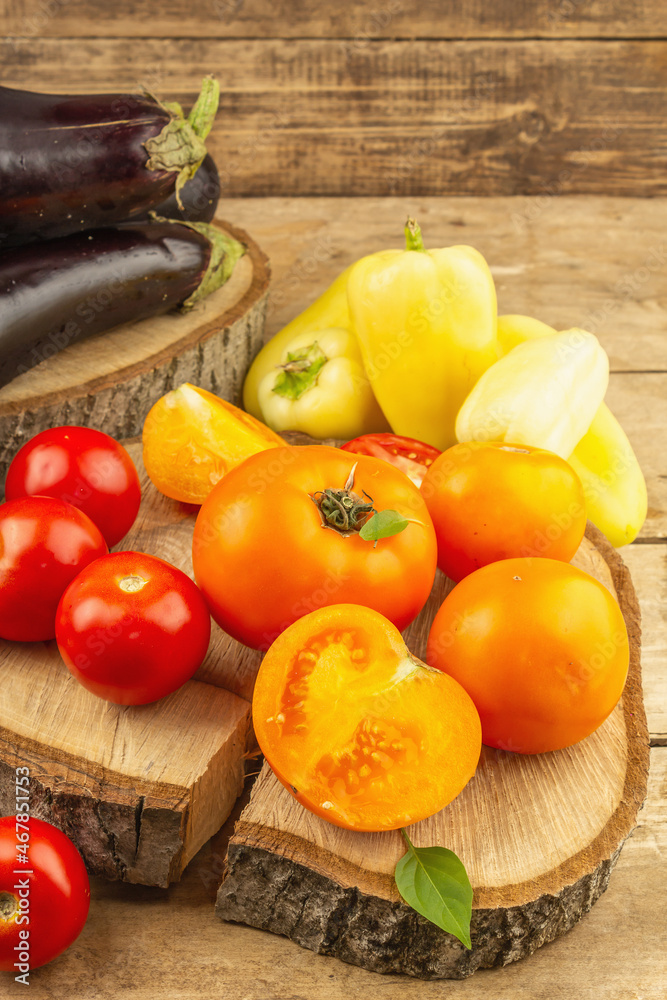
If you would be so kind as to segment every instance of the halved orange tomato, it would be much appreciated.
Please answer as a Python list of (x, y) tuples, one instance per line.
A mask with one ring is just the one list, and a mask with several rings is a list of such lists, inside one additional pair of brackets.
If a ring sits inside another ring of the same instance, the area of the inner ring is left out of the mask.
[(462, 687), (447, 674), (431, 668), (410, 653), (397, 629), (384, 616), (366, 607), (348, 604), (326, 607), (305, 616), (286, 629), (272, 644), (260, 667), (253, 698), (253, 721), (258, 743), (276, 776), (302, 805), (335, 825), (358, 831), (389, 830), (412, 824), (444, 808), (466, 785), (475, 772), (481, 749), (481, 725), (475, 706)]

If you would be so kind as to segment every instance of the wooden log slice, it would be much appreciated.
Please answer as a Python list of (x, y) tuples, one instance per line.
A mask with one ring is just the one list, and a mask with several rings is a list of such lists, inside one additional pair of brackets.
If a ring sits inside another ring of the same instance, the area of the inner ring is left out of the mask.
[[(408, 829), (415, 846), (442, 845), (454, 850), (464, 862), (474, 890), (471, 951), (401, 902), (392, 873), (405, 848), (399, 831), (370, 834), (345, 831), (309, 813), (291, 797), (265, 764), (228, 847), (226, 875), (219, 890), (216, 910), (220, 917), (285, 935), (303, 946), (379, 973), (404, 973), (424, 979), (465, 978), (479, 968), (506, 964), (521, 958), (570, 929), (603, 893), (623, 843), (632, 831), (647, 790), (648, 736), (641, 692), (639, 608), (627, 568), (601, 533), (589, 524), (584, 541), (573, 561), (617, 593), (630, 637), (630, 671), (622, 700), (607, 721), (587, 739), (565, 750), (529, 757), (484, 747), (477, 774), (460, 795), (440, 813)], [(431, 620), (452, 585), (440, 572), (428, 605), (405, 634), (410, 648), (423, 657)]]
[(168, 390), (189, 381), (238, 404), (246, 369), (262, 343), (270, 272), (267, 257), (248, 234), (226, 222), (214, 223), (248, 247), (228, 282), (186, 314), (170, 314), (120, 326), (113, 330), (73, 344), (0, 388), (0, 480), (17, 449), (38, 431), (63, 424), (89, 426), (102, 430), (119, 439), (139, 435), (147, 411)]

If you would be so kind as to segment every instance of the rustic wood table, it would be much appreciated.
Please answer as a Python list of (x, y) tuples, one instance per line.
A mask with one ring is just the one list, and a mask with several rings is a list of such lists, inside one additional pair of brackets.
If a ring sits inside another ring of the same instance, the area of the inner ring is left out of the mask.
[[(64, 955), (30, 975), (32, 1000), (155, 1000), (214, 1000), (285, 1000), (349, 998), (474, 998), (484, 1000), (664, 1000), (667, 984), (667, 919), (664, 902), (667, 885), (667, 816), (663, 802), (667, 778), (667, 466), (663, 441), (667, 420), (667, 355), (666, 200), (605, 197), (539, 197), (504, 198), (245, 198), (221, 204), (221, 214), (246, 229), (270, 256), (273, 276), (266, 333), (269, 337), (322, 290), (352, 260), (376, 249), (399, 245), (407, 211), (419, 218), (428, 247), (470, 242), (486, 256), (496, 280), (500, 311), (531, 314), (560, 329), (579, 325), (596, 333), (609, 354), (612, 372), (607, 400), (626, 430), (644, 469), (649, 489), (649, 515), (638, 540), (621, 552), (633, 575), (643, 614), (643, 680), (652, 751), (649, 793), (634, 834), (625, 845), (607, 891), (573, 931), (522, 961), (503, 968), (481, 971), (466, 981), (423, 982), (395, 976), (382, 977), (302, 949), (285, 939), (237, 925), (221, 923), (214, 915), (215, 894), (222, 874), (226, 842), (240, 809), (191, 862), (180, 882), (165, 890), (93, 880), (90, 917), (79, 939)], [(23, 986), (3, 979), (2, 997), (23, 996)]]

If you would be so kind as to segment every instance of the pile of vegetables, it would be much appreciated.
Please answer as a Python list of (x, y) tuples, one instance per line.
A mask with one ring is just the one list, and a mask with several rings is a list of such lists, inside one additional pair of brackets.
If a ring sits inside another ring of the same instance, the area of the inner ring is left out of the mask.
[(178, 103), (161, 103), (155, 97), (118, 94), (83, 96), (44, 95), (0, 87), (0, 387), (72, 343), (125, 322), (144, 319), (175, 308), (188, 309), (225, 282), (245, 248), (211, 224), (220, 191), (217, 169), (204, 144), (217, 111), (219, 92), (217, 81), (206, 77), (198, 99), (187, 117)]
[[(270, 340), (253, 361), (244, 385), (244, 407), (277, 431), (301, 430), (316, 438), (349, 438), (389, 430), (443, 450), (457, 442), (498, 440), (550, 449), (571, 463), (584, 486), (587, 516), (617, 547), (633, 541), (646, 518), (647, 498), (644, 477), (626, 435), (603, 400), (608, 382), (608, 358), (594, 335), (576, 328), (559, 333), (536, 319), (512, 315), (496, 317), (496, 296), (491, 273), (481, 254), (466, 245), (426, 251), (418, 225), (408, 219), (405, 251), (387, 250), (368, 255), (346, 269), (323, 295)], [(324, 346), (335, 329), (338, 344), (346, 331), (351, 371), (340, 368), (340, 355)], [(359, 354), (364, 367), (358, 375)]]
[[(279, 433), (302, 430), (314, 438), (352, 438), (338, 450), (325, 445), (281, 446), (239, 414), (235, 433), (226, 403), (189, 406), (196, 388), (185, 386), (160, 401), (144, 427), (144, 456), (160, 452), (164, 493), (201, 503), (193, 540), (193, 571), (216, 622), (239, 641), (266, 651), (255, 686), (253, 717), (258, 743), (278, 778), (299, 802), (328, 821), (355, 830), (403, 829), (409, 850), (395, 874), (406, 901), (469, 945), (470, 893), (458, 861), (445, 850), (437, 857), (456, 888), (446, 915), (425, 904), (404, 871), (420, 863), (403, 827), (445, 807), (473, 776), (481, 743), (521, 754), (553, 752), (585, 739), (607, 718), (620, 698), (628, 671), (630, 644), (618, 602), (600, 582), (571, 564), (589, 518), (618, 546), (634, 539), (646, 515), (646, 485), (627, 438), (604, 402), (609, 373), (608, 358), (595, 336), (577, 328), (559, 333), (530, 317), (497, 316), (494, 284), (483, 256), (467, 246), (426, 252), (417, 225), (408, 221), (405, 251), (380, 251), (350, 266), (325, 293), (264, 346), (249, 370), (243, 391), (246, 411)], [(436, 563), (457, 584), (432, 621), (425, 664), (408, 651), (399, 634), (430, 594)], [(170, 416), (186, 403), (188, 438), (177, 453), (164, 446), (179, 427)]]
[[(357, 831), (402, 830), (409, 850), (395, 871), (405, 901), (469, 946), (472, 891), (460, 861), (446, 849), (429, 849), (442, 905), (427, 904), (418, 887), (419, 854), (404, 829), (442, 809), (473, 779), (483, 744), (521, 754), (554, 752), (586, 738), (610, 715), (622, 694), (630, 660), (624, 619), (615, 598), (600, 582), (571, 564), (590, 518), (618, 545), (634, 539), (646, 514), (646, 487), (630, 444), (604, 402), (609, 360), (594, 335), (577, 329), (559, 333), (528, 317), (496, 316), (495, 289), (486, 261), (469, 246), (426, 251), (417, 224), (408, 222), (406, 251), (380, 251), (349, 267), (323, 296), (270, 341), (253, 362), (244, 385), (245, 412), (203, 389), (187, 384), (162, 396), (146, 416), (143, 433), (144, 465), (155, 487), (174, 501), (199, 505), (191, 547), (195, 584), (178, 569), (147, 554), (110, 553), (137, 517), (140, 497), (136, 471), (123, 447), (95, 430), (55, 427), (28, 442), (11, 463), (0, 516), (0, 637), (18, 642), (56, 637), (65, 665), (90, 691), (113, 702), (135, 706), (161, 698), (191, 677), (206, 655), (212, 619), (233, 638), (265, 653), (254, 688), (253, 723), (259, 746), (281, 782), (298, 802), (329, 822)], [(64, 236), (48, 204), (33, 236), (57, 236), (64, 268), (92, 240), (91, 273), (129, 245), (153, 297), (171, 287), (159, 247), (175, 240), (158, 221)], [(455, 584), (432, 620), (425, 663), (409, 651), (400, 633), (425, 607), (439, 566)], [(175, 284), (186, 304), (197, 298), (205, 252), (199, 226), (180, 229), (184, 263)], [(0, 270), (41, 255), (47, 276), (55, 272), (54, 241), (3, 251)], [(345, 445), (290, 446), (281, 433), (302, 430), (317, 438), (351, 438)], [(18, 243), (27, 233), (18, 204), (6, 238)], [(76, 302), (59, 278), (59, 323)], [(177, 192), (190, 166), (171, 169)], [(236, 251), (228, 247), (216, 265), (224, 271)], [(196, 136), (201, 116), (194, 109), (188, 122)], [(155, 124), (167, 111), (150, 105)], [(16, 305), (17, 330), (28, 317)], [(147, 208), (136, 185), (136, 211)]]
[[(469, 946), (472, 890), (460, 860), (445, 848), (414, 848), (404, 828), (444, 808), (474, 776), (482, 742), (503, 751), (525, 754), (553, 752), (585, 739), (607, 719), (621, 696), (629, 666), (629, 640), (617, 599), (596, 579), (570, 563), (583, 538), (587, 519), (586, 487), (570, 462), (554, 451), (512, 440), (466, 440), (443, 451), (399, 435), (365, 435), (338, 449), (327, 445), (290, 446), (267, 438), (267, 428), (227, 403), (186, 384), (161, 399), (145, 421), (144, 446), (147, 468), (160, 456), (159, 488), (168, 495), (202, 502), (195, 525), (192, 554), (195, 577), (216, 623), (240, 642), (265, 652), (253, 695), (253, 725), (260, 748), (280, 781), (298, 802), (329, 822), (356, 831), (402, 830), (409, 851), (396, 868), (397, 885), (406, 902)], [(407, 648), (399, 632), (418, 614), (431, 592), (437, 564), (456, 584), (432, 620), (424, 663)], [(585, 336), (578, 338), (593, 370), (605, 369), (600, 347)], [(426, 863), (436, 892), (418, 889)], [(600, 400), (593, 396), (587, 403), (594, 413)]]

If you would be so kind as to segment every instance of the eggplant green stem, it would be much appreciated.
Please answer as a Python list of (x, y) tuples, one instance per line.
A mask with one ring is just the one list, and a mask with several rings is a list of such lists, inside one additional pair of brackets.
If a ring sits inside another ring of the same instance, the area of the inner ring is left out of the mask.
[(187, 120), (195, 133), (204, 142), (210, 133), (218, 109), (220, 89), (218, 82), (212, 75), (203, 79), (201, 92), (190, 112)]
[(146, 141), (143, 146), (148, 154), (146, 169), (154, 171), (177, 172), (175, 191), (178, 206), (183, 209), (180, 192), (185, 183), (193, 177), (203, 161), (207, 152), (204, 141), (210, 132), (217, 111), (219, 99), (219, 83), (211, 76), (203, 79), (201, 93), (186, 120), (178, 102), (161, 102), (149, 92), (150, 97), (170, 114), (170, 120), (159, 134)]
[(406, 250), (411, 251), (426, 252), (422, 237), (421, 230), (415, 219), (408, 217), (405, 228), (406, 246)]
[(246, 248), (238, 241), (215, 226), (205, 223), (189, 223), (181, 222), (180, 224), (192, 229), (205, 236), (211, 244), (211, 255), (207, 270), (199, 286), (181, 306), (181, 311), (188, 311), (200, 300), (219, 288), (229, 279), (237, 262), (246, 253)]

